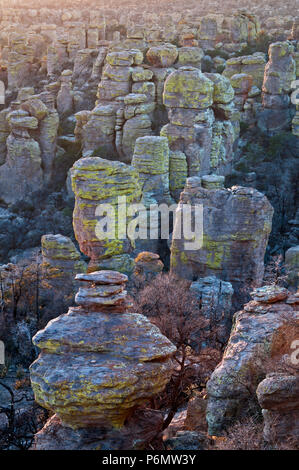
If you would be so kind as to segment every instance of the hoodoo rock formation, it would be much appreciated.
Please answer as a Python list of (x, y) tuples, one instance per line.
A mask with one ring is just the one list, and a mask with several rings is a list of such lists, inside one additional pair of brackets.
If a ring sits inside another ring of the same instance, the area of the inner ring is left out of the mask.
[[(72, 184), (76, 199), (73, 220), (75, 234), (82, 252), (87, 256), (91, 258), (89, 270), (97, 270), (104, 263), (106, 269), (115, 268), (123, 272), (132, 272), (134, 265), (133, 259), (129, 256), (134, 247), (134, 240), (130, 240), (127, 236), (127, 227), (125, 221), (121, 227), (119, 209), (119, 198), (124, 197), (127, 205), (140, 202), (141, 192), (138, 180), (138, 174), (134, 168), (118, 161), (113, 162), (97, 157), (79, 159), (74, 165), (71, 171), (72, 177)], [(105, 237), (103, 226), (101, 238), (97, 229), (97, 225), (104, 214), (97, 213), (97, 209), (102, 204), (110, 204), (114, 210), (113, 214), (108, 214), (115, 219), (111, 221), (111, 229), (115, 232)], [(121, 239), (120, 231), (125, 234)]]
[[(146, 404), (149, 399), (164, 388), (169, 380), (173, 368), (171, 357), (175, 350), (170, 341), (161, 334), (158, 328), (150, 323), (144, 316), (126, 311), (127, 304), (125, 286), (127, 279), (125, 275), (112, 271), (101, 271), (88, 274), (78, 274), (75, 279), (84, 283), (86, 287), (81, 287), (76, 297), (77, 307), (70, 308), (68, 313), (51, 321), (44, 330), (37, 333), (33, 339), (34, 343), (41, 351), (40, 355), (30, 368), (32, 386), (38, 403), (56, 413), (62, 421), (62, 426), (76, 429), (97, 428), (102, 431), (122, 428), (136, 407)], [(37, 435), (37, 448), (40, 440)], [(47, 428), (40, 434), (48, 432)]]

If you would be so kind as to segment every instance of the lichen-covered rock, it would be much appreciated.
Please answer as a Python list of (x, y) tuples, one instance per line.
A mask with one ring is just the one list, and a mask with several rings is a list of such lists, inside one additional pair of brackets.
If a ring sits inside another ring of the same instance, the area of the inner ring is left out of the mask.
[(200, 180), (195, 180), (193, 186), (189, 186), (188, 181), (185, 189), (181, 195), (179, 207), (183, 208), (183, 204), (199, 205), (203, 205), (203, 244), (201, 249), (184, 250), (186, 239), (173, 239), (171, 251), (171, 271), (181, 277), (193, 280), (196, 277), (203, 277), (214, 275), (226, 281), (231, 282), (236, 291), (241, 284), (261, 283), (264, 271), (264, 255), (272, 225), (273, 208), (265, 196), (254, 189), (236, 186), (230, 189), (213, 187), (209, 189), (200, 186)]
[(196, 67), (200, 69), (201, 67), (201, 62), (204, 55), (204, 53), (202, 49), (198, 47), (190, 47), (186, 46), (178, 49), (178, 58), (177, 65), (181, 67), (182, 66), (191, 66)]
[(166, 202), (169, 202), (169, 151), (168, 142), (165, 137), (149, 136), (141, 137), (136, 140), (132, 162), (132, 167), (135, 168), (139, 175), (139, 179), (142, 189), (144, 203), (147, 207), (151, 204)]
[(263, 92), (272, 95), (287, 94), (291, 92), (291, 83), (296, 77), (296, 69), (295, 62), (292, 56), (294, 49), (293, 45), (287, 41), (285, 42), (277, 42), (270, 45), (269, 52), (269, 61), (266, 66), (263, 87)]
[(106, 271), (85, 275), (78, 275), (77, 279), (85, 283), (86, 287), (81, 288), (76, 298), (79, 307), (71, 308), (66, 315), (62, 315), (49, 323), (46, 328), (35, 335), (33, 342), (42, 352), (30, 368), (31, 379), (36, 401), (44, 407), (53, 411), (61, 418), (62, 423), (75, 429), (93, 427), (120, 428), (135, 408), (146, 403), (148, 399), (163, 389), (169, 380), (173, 368), (171, 358), (176, 348), (162, 335), (157, 327), (152, 324), (142, 315), (125, 312), (126, 300), (125, 284), (128, 278), (116, 272)]
[(175, 62), (178, 56), (178, 52), (177, 47), (169, 43), (161, 45), (152, 47), (147, 51), (146, 57), (150, 65), (156, 67), (160, 67), (164, 68), (171, 67)]
[(114, 147), (114, 136), (116, 120), (114, 107), (108, 104), (104, 105), (99, 104), (87, 116), (83, 116), (83, 120), (87, 119), (87, 122), (81, 126), (81, 136), (83, 148), (82, 151), (84, 156), (95, 151), (104, 156), (109, 155), (114, 155), (115, 152)]
[(151, 70), (140, 66), (141, 67), (137, 67), (132, 70), (132, 78), (133, 82), (145, 82), (151, 80), (153, 76), (153, 72)]
[(183, 152), (176, 150), (178, 151), (170, 151), (169, 158), (169, 187), (171, 196), (177, 201), (179, 200), (181, 191), (184, 189), (185, 184), (188, 174), (188, 168), (186, 156)]
[(290, 375), (287, 373), (274, 373), (268, 375), (259, 385), (257, 389), (257, 397), (262, 410), (264, 421), (264, 439), (271, 444), (288, 444), (298, 446), (299, 434), (299, 375)]
[(234, 97), (234, 90), (229, 79), (224, 76), (219, 74), (207, 73), (206, 76), (214, 83), (213, 100), (213, 104), (227, 104), (233, 101)]
[(266, 54), (259, 52), (249, 56), (235, 57), (231, 58), (226, 61), (226, 67), (223, 73), (224, 76), (230, 78), (236, 74), (243, 74), (250, 75), (252, 80), (253, 85), (260, 89), (261, 89), (263, 83), (266, 64)]
[(265, 73), (262, 91), (263, 112), (259, 114), (258, 125), (262, 131), (272, 134), (289, 128), (293, 115), (290, 105), (290, 94), (292, 90), (292, 83), (296, 78), (296, 64), (293, 57), (294, 47), (288, 40), (284, 42), (277, 42), (270, 45), (269, 50), (269, 61), (265, 69)]
[[(186, 156), (189, 176), (202, 175), (215, 171), (225, 174), (230, 173), (232, 163), (234, 142), (238, 136), (238, 116), (234, 113), (235, 109), (233, 104), (234, 92), (229, 80), (219, 74), (202, 74), (199, 69), (192, 67), (181, 67), (166, 78), (163, 96), (164, 103), (167, 108), (170, 123), (162, 127), (160, 134), (168, 138), (169, 146), (172, 151), (182, 151)], [(230, 111), (229, 116), (223, 107), (229, 107)], [(219, 121), (214, 115), (220, 116)], [(225, 121), (230, 118), (232, 122)]]
[(213, 95), (214, 89), (213, 82), (197, 69), (193, 67), (182, 67), (169, 75), (166, 80), (165, 84), (163, 97), (165, 106), (172, 108), (206, 109), (213, 104)]
[(31, 96), (22, 103), (21, 108), (28, 112), (30, 115), (36, 118), (40, 121), (44, 118), (49, 114), (49, 111), (46, 105), (36, 96)]
[(251, 391), (254, 392), (259, 383), (265, 376), (265, 365), (273, 353), (278, 356), (277, 344), (284, 347), (286, 351), (291, 352), (291, 345), (292, 341), (290, 334), (286, 334), (286, 328), (299, 320), (298, 312), (295, 303), (289, 305), (288, 300), (272, 303), (250, 301), (241, 312), (236, 313), (234, 320), (234, 325), (229, 342), (221, 362), (216, 368), (207, 384), (208, 397), (207, 418), (209, 426), (209, 435), (220, 435), (224, 427), (232, 423), (248, 405), (248, 401)]
[(168, 142), (166, 137), (152, 136), (137, 138), (132, 161), (132, 167), (138, 172), (142, 193), (142, 197), (141, 201), (146, 209), (143, 213), (143, 217), (147, 217), (147, 238), (136, 241), (136, 246), (138, 250), (145, 251), (157, 252), (159, 245), (158, 233), (154, 236), (149, 236), (151, 230), (153, 230), (153, 220), (156, 220), (157, 227), (161, 227), (157, 211), (154, 207), (160, 204), (172, 204), (169, 188), (169, 151)]
[[(112, 162), (98, 157), (91, 157), (89, 158), (82, 158), (75, 163), (71, 171), (73, 192), (75, 193), (75, 207), (73, 217), (73, 222), (75, 234), (82, 252), (92, 259), (88, 268), (95, 270), (100, 264), (101, 260), (111, 259), (115, 256), (123, 257), (127, 260), (128, 255), (133, 249), (134, 241), (130, 241), (127, 237), (125, 232), (124, 238), (119, 238), (118, 229), (118, 197), (125, 196), (127, 205), (139, 202), (141, 195), (138, 174), (134, 168), (117, 161)], [(115, 216), (116, 226), (115, 237), (108, 236), (103, 239), (99, 239), (96, 232), (96, 228), (100, 219), (97, 217), (96, 212), (97, 207), (105, 203), (110, 204), (115, 210)], [(123, 264), (127, 265), (127, 261)]]

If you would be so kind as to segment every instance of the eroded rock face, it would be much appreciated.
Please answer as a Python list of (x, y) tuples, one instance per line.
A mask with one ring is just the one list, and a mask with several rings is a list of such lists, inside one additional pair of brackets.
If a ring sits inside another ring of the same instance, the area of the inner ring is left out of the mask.
[(38, 120), (34, 117), (24, 110), (14, 110), (7, 117), (11, 132), (6, 141), (7, 151), (6, 159), (4, 164), (0, 166), (1, 194), (1, 199), (7, 204), (12, 204), (21, 200), (27, 192), (37, 191), (43, 187), (43, 172), (41, 166), (42, 161), (41, 156), (41, 150), (38, 142), (30, 136), (29, 131), (38, 127)]
[(295, 246), (290, 248), (290, 249), (286, 251), (285, 258), (286, 267), (288, 272), (288, 278), (291, 285), (293, 285), (298, 288), (299, 286), (299, 246)]
[(207, 418), (210, 435), (220, 435), (224, 427), (228, 425), (244, 411), (248, 405), (250, 394), (255, 392), (257, 386), (266, 375), (265, 364), (273, 354), (277, 355), (277, 345), (282, 344), (287, 351), (291, 352), (292, 339), (290, 334), (285, 334), (287, 326), (294, 330), (293, 324), (299, 324), (298, 307), (298, 301), (289, 294), (288, 299), (275, 302), (274, 298), (278, 299), (281, 292), (280, 288), (276, 289), (278, 296), (275, 295), (275, 289), (271, 286), (265, 286), (264, 291), (272, 292), (268, 299), (264, 297), (263, 301), (250, 301), (243, 310), (235, 314), (233, 329), (221, 363), (216, 368), (207, 384), (208, 397)]
[(290, 127), (291, 122), (294, 113), (290, 107), (290, 94), (292, 90), (291, 85), (296, 78), (296, 64), (293, 57), (294, 47), (289, 41), (284, 42), (277, 42), (270, 45), (269, 52), (269, 61), (266, 66), (264, 80), (262, 90), (263, 92), (262, 97), (264, 110), (259, 119), (259, 126), (261, 129), (271, 133), (275, 132), (279, 132)]
[(150, 323), (148, 319), (139, 314), (126, 312), (126, 297), (125, 284), (128, 278), (123, 274), (112, 271), (101, 271), (90, 274), (80, 274), (75, 277), (86, 285), (79, 290), (75, 300), (79, 307), (70, 308), (68, 313), (51, 321), (46, 328), (35, 335), (33, 342), (42, 352), (30, 369), (32, 386), (35, 394), (36, 401), (44, 407), (53, 411), (61, 418), (63, 424), (74, 429), (100, 427), (105, 429), (120, 428), (135, 408), (146, 403), (148, 399), (163, 389), (169, 380), (173, 367), (171, 357), (175, 350), (170, 341), (161, 334), (158, 328)]
[(43, 236), (41, 240), (42, 256), (42, 274), (43, 286), (46, 291), (50, 290), (53, 295), (63, 295), (68, 302), (68, 306), (72, 303), (75, 293), (78, 288), (78, 283), (74, 281), (75, 275), (86, 271), (87, 267), (86, 263), (82, 260), (79, 252), (72, 241), (67, 236), (48, 234)]
[(268, 375), (259, 385), (257, 389), (257, 397), (262, 410), (264, 421), (264, 439), (271, 444), (282, 445), (283, 443), (298, 446), (299, 432), (299, 375), (290, 375), (287, 373), (274, 373)]
[(258, 52), (250, 56), (234, 57), (229, 59), (226, 63), (226, 67), (223, 73), (224, 76), (230, 78), (236, 74), (244, 74), (252, 76), (252, 82), (257, 88), (261, 89), (263, 84), (265, 68), (266, 64), (266, 54)]
[[(73, 220), (75, 235), (81, 250), (85, 255), (91, 258), (89, 270), (96, 270), (105, 263), (105, 269), (117, 266), (120, 271), (129, 272), (133, 270), (133, 259), (129, 257), (133, 249), (133, 242), (125, 235), (122, 239), (118, 233), (118, 207), (119, 197), (126, 197), (126, 205), (139, 202), (141, 195), (138, 174), (135, 169), (121, 162), (113, 162), (97, 157), (81, 158), (76, 162), (71, 170), (73, 190), (75, 194), (75, 206)], [(96, 228), (102, 214), (96, 214), (97, 207), (102, 204), (110, 204), (115, 211), (115, 236), (110, 236), (98, 238)]]
[(233, 287), (237, 289), (243, 284), (261, 283), (264, 271), (264, 256), (271, 227), (273, 209), (265, 196), (254, 189), (242, 187), (233, 187), (229, 189), (218, 187), (223, 185), (223, 177), (210, 175), (202, 178), (202, 187), (200, 178), (189, 178), (180, 199), (179, 206), (182, 210), (184, 204), (199, 205), (203, 205), (203, 246), (199, 249), (185, 249), (186, 239), (173, 239), (171, 250), (171, 271), (183, 278), (194, 279), (211, 275), (232, 283)]

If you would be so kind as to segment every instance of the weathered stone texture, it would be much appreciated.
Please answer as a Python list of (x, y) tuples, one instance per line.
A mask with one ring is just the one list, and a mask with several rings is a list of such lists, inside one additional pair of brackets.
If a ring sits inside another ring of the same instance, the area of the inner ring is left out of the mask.
[(277, 355), (276, 345), (282, 345), (291, 353), (291, 336), (284, 334), (285, 328), (299, 321), (298, 313), (296, 305), (289, 295), (289, 300), (275, 302), (276, 295), (274, 287), (263, 287), (264, 293), (268, 292), (269, 299), (258, 302), (252, 301), (245, 305), (244, 309), (235, 315), (233, 328), (230, 339), (222, 360), (213, 373), (207, 385), (208, 396), (207, 419), (209, 426), (209, 434), (220, 435), (224, 427), (232, 423), (248, 406), (248, 401), (250, 397), (250, 393), (254, 393), (257, 386), (265, 376), (265, 369), (267, 362), (273, 354)]
[[(234, 288), (243, 284), (261, 283), (264, 271), (264, 256), (271, 227), (273, 209), (265, 196), (254, 189), (241, 187), (232, 187), (231, 189), (219, 188), (217, 181), (220, 177), (214, 177), (212, 183), (209, 175), (209, 190), (201, 186), (199, 178), (194, 179), (194, 187), (191, 183), (193, 179), (187, 180), (187, 185), (180, 198), (179, 207), (183, 208), (183, 204), (203, 205), (203, 245), (201, 249), (189, 250), (184, 250), (185, 239), (174, 239), (171, 248), (171, 271), (184, 278), (193, 280), (194, 278), (215, 275), (233, 284)], [(207, 183), (203, 177), (203, 186)]]
[[(96, 270), (96, 267), (100, 265), (101, 261), (106, 262), (116, 256), (121, 257), (117, 264), (123, 263), (123, 268), (119, 267), (120, 270), (127, 271), (128, 264), (133, 269), (133, 259), (130, 263), (130, 258), (129, 254), (132, 250), (134, 245), (134, 241), (128, 239), (126, 235), (123, 239), (119, 238), (118, 229), (118, 198), (125, 195), (127, 205), (139, 202), (141, 195), (138, 174), (135, 169), (123, 163), (117, 161), (113, 162), (97, 157), (81, 158), (76, 162), (71, 170), (73, 190), (75, 194), (75, 207), (73, 217), (73, 222), (75, 234), (82, 252), (91, 258), (89, 269)], [(96, 232), (97, 223), (100, 219), (96, 214), (96, 210), (98, 206), (105, 203), (111, 204), (115, 211), (116, 220), (115, 229), (115, 238), (107, 236), (103, 239), (98, 238)], [(127, 228), (126, 225), (123, 230)]]
[(148, 321), (144, 316), (134, 313), (126, 313), (126, 291), (124, 290), (127, 277), (117, 272), (106, 271), (85, 275), (78, 275), (76, 279), (84, 282), (86, 287), (81, 288), (76, 298), (79, 307), (70, 308), (69, 312), (50, 322), (45, 329), (37, 333), (33, 340), (42, 352), (30, 369), (32, 386), (38, 403), (56, 413), (62, 419), (62, 424), (75, 429), (98, 428), (110, 430), (122, 428), (126, 419), (130, 416), (135, 408), (146, 403), (149, 398), (163, 389), (169, 380), (173, 368), (171, 357), (175, 350), (171, 342), (160, 333), (159, 329)]

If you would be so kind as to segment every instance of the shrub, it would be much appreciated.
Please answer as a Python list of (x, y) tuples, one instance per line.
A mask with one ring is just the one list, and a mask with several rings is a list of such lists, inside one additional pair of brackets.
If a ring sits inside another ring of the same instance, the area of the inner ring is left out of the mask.
[[(152, 406), (157, 409), (166, 408), (168, 412), (164, 424), (164, 430), (168, 427), (179, 407), (189, 399), (193, 389), (202, 387), (204, 382), (220, 360), (219, 351), (211, 349), (201, 351), (201, 344), (205, 338), (208, 321), (203, 315), (196, 297), (189, 291), (190, 283), (180, 280), (169, 274), (159, 274), (136, 295), (134, 308), (139, 312), (148, 317), (177, 348), (177, 352), (174, 356), (176, 367), (170, 382), (166, 388), (165, 392), (152, 401)], [(196, 353), (192, 346), (194, 346), (194, 338), (196, 338)], [(214, 325), (211, 325), (212, 333)]]

